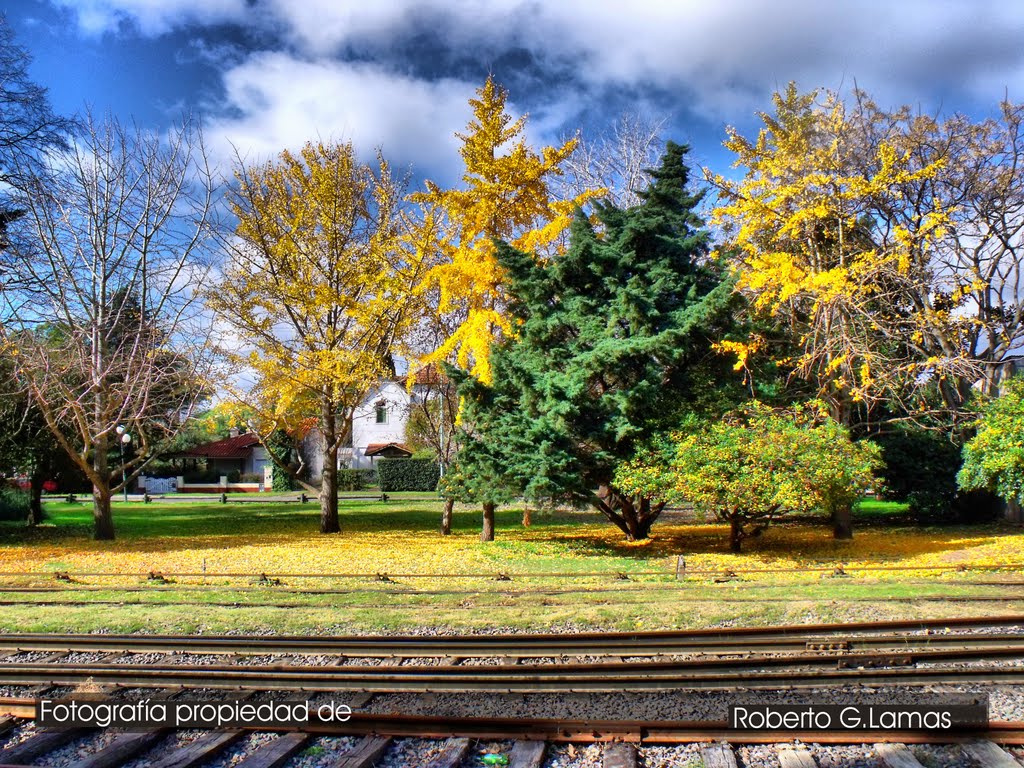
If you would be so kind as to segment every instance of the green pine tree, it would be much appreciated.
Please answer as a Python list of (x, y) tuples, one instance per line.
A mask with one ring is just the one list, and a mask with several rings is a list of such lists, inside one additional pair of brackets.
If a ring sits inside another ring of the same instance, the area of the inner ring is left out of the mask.
[(491, 348), (492, 387), (462, 376), (460, 382), (466, 438), (451, 484), (463, 500), (474, 499), (491, 507), (520, 495), (532, 500), (555, 499), (591, 503), (631, 540), (645, 539), (663, 506), (621, 492), (611, 483), (615, 467), (653, 433), (678, 422), (681, 414), (704, 396), (710, 369), (720, 369), (726, 361), (711, 351), (712, 338), (721, 336), (733, 300), (731, 286), (709, 254), (709, 236), (695, 210), (702, 197), (687, 190), (686, 147), (669, 142), (660, 168), (648, 172), (652, 180), (639, 205), (624, 210), (607, 203), (596, 205), (597, 230), (581, 211), (573, 222), (568, 252), (549, 263), (500, 243), (497, 256), (507, 278), (510, 315), (517, 321), (517, 335)]

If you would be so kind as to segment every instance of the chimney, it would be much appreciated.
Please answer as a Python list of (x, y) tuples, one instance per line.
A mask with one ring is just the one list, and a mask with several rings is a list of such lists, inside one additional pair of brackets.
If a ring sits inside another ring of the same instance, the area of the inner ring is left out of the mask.
[(239, 430), (237, 427), (233, 427), (229, 429), (229, 438), (237, 438), (239, 435)]

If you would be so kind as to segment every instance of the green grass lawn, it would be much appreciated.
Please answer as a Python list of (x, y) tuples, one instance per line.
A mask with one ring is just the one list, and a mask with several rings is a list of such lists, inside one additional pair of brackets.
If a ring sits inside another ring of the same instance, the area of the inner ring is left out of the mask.
[[(116, 542), (92, 542), (89, 504), (48, 503), (49, 523), (33, 531), (14, 524), (0, 524), (0, 631), (297, 632), (408, 631), (425, 625), (469, 630), (496, 627), (537, 630), (563, 626), (623, 629), (808, 622), (856, 619), (1024, 613), (1024, 586), (985, 585), (974, 582), (1015, 579), (1024, 560), (1024, 532), (1001, 525), (917, 528), (906, 524), (902, 507), (867, 501), (858, 512), (858, 531), (853, 542), (835, 542), (825, 521), (782, 524), (749, 542), (743, 555), (728, 553), (726, 527), (672, 514), (656, 524), (651, 541), (631, 543), (599, 516), (586, 511), (532, 512), (532, 526), (523, 526), (521, 509), (499, 510), (497, 542), (479, 543), (479, 511), (469, 508), (456, 509), (452, 537), (438, 535), (441, 504), (420, 494), (394, 494), (390, 501), (342, 500), (342, 534), (317, 534), (317, 503), (116, 503)], [(895, 565), (919, 570), (857, 573), (854, 578), (834, 578), (830, 571), (833, 566)], [(970, 571), (978, 565), (1003, 565), (1004, 572)], [(280, 585), (259, 580), (261, 574), (280, 575)], [(56, 571), (71, 573), (73, 583), (54, 580)], [(675, 571), (681, 556), (688, 570), (681, 580)], [(147, 578), (150, 571), (166, 575), (167, 582)], [(798, 569), (785, 575), (769, 572), (778, 568)], [(741, 573), (733, 579), (722, 575), (727, 569)]]

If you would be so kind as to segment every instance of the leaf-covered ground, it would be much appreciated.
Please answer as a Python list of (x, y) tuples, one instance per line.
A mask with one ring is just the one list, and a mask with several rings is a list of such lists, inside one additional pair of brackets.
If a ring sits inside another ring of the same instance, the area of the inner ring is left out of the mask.
[[(115, 506), (116, 542), (91, 541), (88, 505), (51, 504), (49, 524), (33, 531), (14, 525), (0, 526), (0, 598), (8, 603), (0, 617), (0, 629), (52, 631), (276, 631), (407, 630), (422, 626), (547, 628), (568, 625), (632, 628), (699, 626), (726, 623), (767, 623), (930, 615), (961, 615), (1024, 611), (1024, 588), (970, 583), (1014, 579), (1024, 567), (1024, 530), (1002, 525), (916, 527), (902, 519), (864, 512), (853, 541), (835, 541), (824, 521), (789, 522), (747, 542), (743, 555), (729, 554), (725, 526), (692, 523), (677, 515), (657, 523), (650, 541), (629, 544), (615, 528), (589, 512), (533, 513), (533, 525), (523, 527), (520, 509), (499, 512), (497, 542), (479, 543), (479, 516), (475, 509), (458, 510), (452, 537), (438, 535), (439, 503), (401, 499), (387, 503), (344, 501), (340, 535), (317, 534), (318, 510), (315, 504), (136, 504)], [(855, 578), (831, 578), (832, 567), (909, 566), (921, 570), (855, 573)], [(283, 577), (275, 587), (255, 580), (259, 574), (348, 574), (346, 578)], [(941, 570), (935, 566), (1004, 566), (1002, 573)], [(54, 582), (53, 571), (69, 571), (76, 579), (71, 585)], [(4, 587), (43, 587), (60, 591), (4, 592)], [(150, 570), (170, 576), (172, 584), (145, 579)], [(725, 583), (715, 576), (728, 569), (740, 576)], [(678, 556), (685, 560), (686, 577), (676, 579)]]
[(761, 537), (746, 541), (743, 554), (728, 553), (726, 525), (685, 523), (670, 515), (655, 526), (652, 540), (629, 544), (618, 530), (588, 512), (532, 513), (532, 526), (523, 527), (519, 509), (499, 512), (497, 542), (481, 543), (478, 539), (478, 514), (470, 507), (456, 512), (453, 536), (438, 536), (439, 505), (431, 502), (398, 500), (389, 502), (342, 502), (342, 533), (328, 536), (317, 533), (318, 511), (315, 504), (183, 504), (114, 505), (118, 540), (100, 543), (89, 538), (90, 511), (87, 505), (50, 504), (48, 524), (33, 532), (12, 524), (0, 528), (0, 573), (61, 571), (142, 574), (152, 571), (177, 572), (244, 573), (429, 574), (656, 571), (674, 573), (677, 555), (684, 556), (687, 569), (766, 571), (789, 568), (878, 565), (923, 568), (938, 566), (1024, 566), (1024, 529), (994, 525), (921, 527), (888, 522), (885, 518), (864, 518), (853, 541), (835, 541), (825, 523), (789, 523), (768, 529)]

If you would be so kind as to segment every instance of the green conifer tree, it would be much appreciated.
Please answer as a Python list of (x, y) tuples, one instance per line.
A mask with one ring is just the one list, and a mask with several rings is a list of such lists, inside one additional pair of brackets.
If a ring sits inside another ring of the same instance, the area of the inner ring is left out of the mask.
[(712, 339), (721, 336), (732, 298), (731, 286), (709, 254), (709, 236), (696, 210), (702, 194), (689, 192), (686, 147), (669, 142), (660, 168), (650, 171), (651, 182), (638, 205), (623, 210), (610, 204), (596, 204), (597, 229), (581, 211), (574, 218), (568, 251), (550, 262), (500, 243), (496, 256), (508, 277), (509, 309), (518, 333), (491, 348), (492, 386), (449, 372), (460, 382), (466, 436), (456, 475), (463, 499), (472, 498), (492, 506), (520, 494), (531, 500), (556, 499), (591, 503), (630, 540), (645, 539), (663, 506), (620, 492), (612, 482), (615, 466), (632, 455), (637, 445), (653, 433), (677, 422), (681, 413), (701, 397), (710, 367), (722, 367), (725, 360), (711, 351)]

